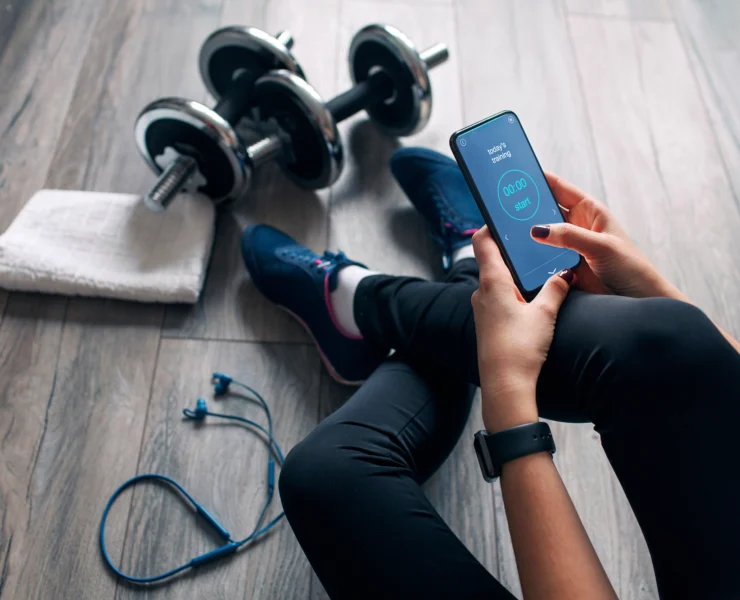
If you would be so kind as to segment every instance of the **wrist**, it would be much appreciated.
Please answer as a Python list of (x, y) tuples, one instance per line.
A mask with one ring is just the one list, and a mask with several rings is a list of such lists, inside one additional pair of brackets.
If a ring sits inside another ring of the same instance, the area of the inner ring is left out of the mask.
[(521, 425), (539, 421), (539, 416), (536, 401), (535, 385), (521, 387), (514, 389), (500, 390), (495, 393), (486, 393), (485, 388), (482, 392), (482, 412), (484, 427), (488, 433), (495, 433)]

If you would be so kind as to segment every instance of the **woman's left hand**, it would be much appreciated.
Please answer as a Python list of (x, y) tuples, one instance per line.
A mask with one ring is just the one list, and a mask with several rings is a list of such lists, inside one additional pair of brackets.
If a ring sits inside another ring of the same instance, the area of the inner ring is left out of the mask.
[(491, 433), (526, 423), (537, 421), (536, 388), (537, 380), (548, 353), (553, 337), (557, 315), (574, 279), (573, 271), (566, 270), (550, 277), (533, 301), (527, 304), (516, 286), (487, 227), (483, 227), (473, 237), (473, 247), (480, 271), (479, 288), (472, 297), (477, 339), (479, 370), (482, 394), (483, 421), (487, 431)]

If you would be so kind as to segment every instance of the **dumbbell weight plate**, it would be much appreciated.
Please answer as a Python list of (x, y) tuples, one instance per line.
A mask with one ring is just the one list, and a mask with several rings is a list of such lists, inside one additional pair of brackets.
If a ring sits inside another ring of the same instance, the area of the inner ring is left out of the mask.
[(257, 28), (238, 26), (229, 26), (216, 31), (207, 38), (201, 48), (199, 60), (200, 73), (206, 87), (215, 100), (219, 100), (230, 84), (235, 75), (241, 70), (248, 69), (253, 71), (257, 78), (271, 70), (284, 69), (304, 78), (303, 70), (287, 47), (276, 38)]
[(164, 98), (149, 104), (140, 114), (136, 121), (134, 135), (140, 153), (157, 174), (163, 171), (156, 159), (164, 154), (169, 147), (179, 153), (195, 157), (201, 174), (206, 180), (206, 184), (200, 190), (216, 203), (237, 198), (244, 189), (251, 174), (243, 148), (230, 124), (209, 108), (197, 102), (178, 98)]
[(399, 137), (410, 135), (419, 131), (426, 125), (431, 114), (432, 104), (431, 88), (426, 65), (412, 43), (400, 30), (388, 25), (373, 24), (363, 28), (354, 37), (350, 46), (349, 59), (351, 75), (355, 84), (366, 80), (377, 68), (385, 71), (394, 79), (395, 95), (387, 101), (370, 106), (366, 109), (379, 129), (390, 136)]
[(254, 88), (255, 102), (261, 122), (273, 119), (292, 141), (291, 148), (294, 160), (283, 165), (286, 174), (300, 186), (310, 189), (319, 189), (331, 185), (337, 178), (341, 172), (343, 164), (343, 150), (334, 119), (326, 108), (322, 99), (312, 86), (295, 74), (285, 70), (271, 72), (258, 80)]

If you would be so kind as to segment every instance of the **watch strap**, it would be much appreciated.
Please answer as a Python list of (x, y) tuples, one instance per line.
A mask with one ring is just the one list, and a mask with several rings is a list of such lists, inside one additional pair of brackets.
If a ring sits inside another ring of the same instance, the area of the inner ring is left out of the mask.
[(536, 422), (518, 426), (492, 434), (482, 431), (475, 434), (475, 448), (484, 478), (489, 482), (500, 476), (502, 464), (528, 455), (546, 451), (553, 455), (556, 449), (549, 425), (544, 422)]

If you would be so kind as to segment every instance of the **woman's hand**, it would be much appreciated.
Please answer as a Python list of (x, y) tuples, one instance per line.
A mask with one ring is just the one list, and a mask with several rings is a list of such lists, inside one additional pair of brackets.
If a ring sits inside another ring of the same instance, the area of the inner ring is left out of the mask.
[(575, 276), (569, 269), (550, 277), (531, 304), (525, 301), (515, 284), (488, 229), (484, 227), (473, 236), (473, 247), (480, 271), (479, 288), (472, 297), (477, 339), (479, 368), (483, 405), (483, 419), (486, 430), (492, 433), (521, 424), (538, 421), (535, 391), (538, 377), (552, 341), (557, 314)]
[(669, 297), (686, 301), (686, 297), (660, 274), (651, 263), (635, 246), (616, 219), (602, 203), (591, 197), (571, 183), (552, 173), (546, 172), (546, 177), (558, 203), (568, 211), (565, 215), (567, 223), (534, 226), (531, 231), (532, 238), (537, 242), (561, 248), (569, 248), (581, 254), (585, 260), (575, 271), (578, 278), (578, 288), (592, 293), (613, 294), (634, 297)]

